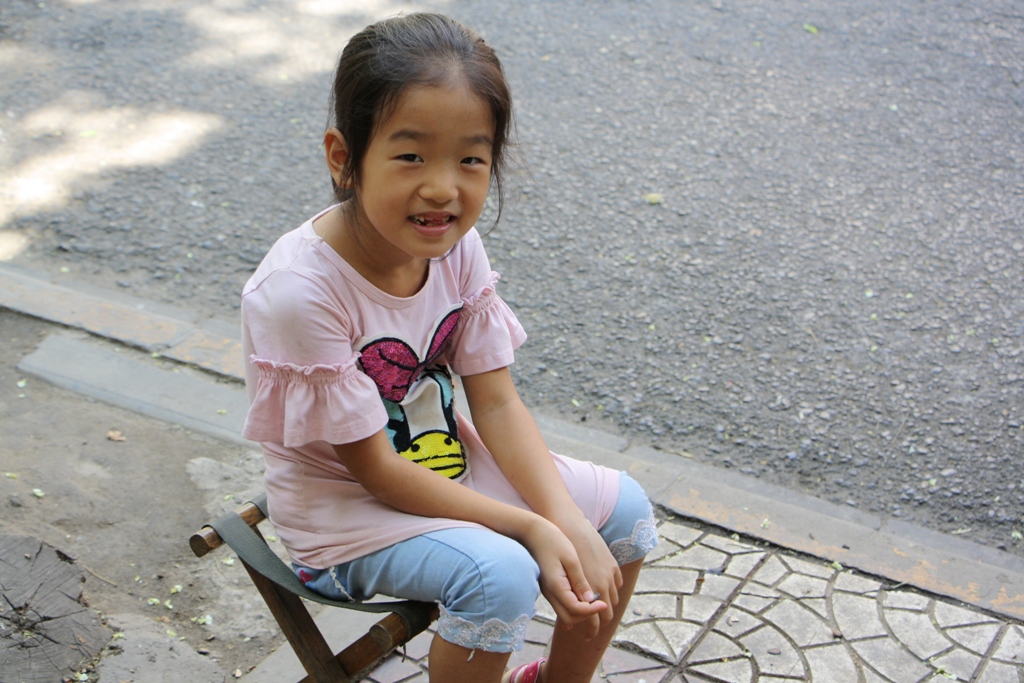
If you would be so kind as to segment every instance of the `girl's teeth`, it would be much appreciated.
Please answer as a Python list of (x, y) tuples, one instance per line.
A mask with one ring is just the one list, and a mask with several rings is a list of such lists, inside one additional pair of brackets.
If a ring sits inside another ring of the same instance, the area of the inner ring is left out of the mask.
[(429, 220), (419, 217), (414, 217), (414, 220), (418, 223), (425, 226), (436, 226), (443, 225), (447, 223), (451, 220), (450, 216), (440, 219)]

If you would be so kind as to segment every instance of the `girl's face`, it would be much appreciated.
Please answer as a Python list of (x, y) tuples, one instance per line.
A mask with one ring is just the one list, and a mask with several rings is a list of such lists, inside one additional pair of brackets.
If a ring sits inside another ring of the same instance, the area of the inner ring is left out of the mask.
[(490, 184), (492, 147), (495, 125), (487, 103), (462, 85), (447, 86), (414, 86), (402, 93), (389, 117), (378, 126), (362, 161), (361, 176), (356, 192), (358, 200), (358, 228), (365, 234), (370, 227), (380, 238), (373, 241), (377, 259), (392, 259), (395, 266), (412, 260), (443, 257), (474, 226), (481, 213)]

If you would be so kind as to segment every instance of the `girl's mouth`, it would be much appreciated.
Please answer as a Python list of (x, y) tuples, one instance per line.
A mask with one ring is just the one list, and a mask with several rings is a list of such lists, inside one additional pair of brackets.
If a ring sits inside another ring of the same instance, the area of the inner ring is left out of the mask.
[(446, 213), (430, 213), (428, 214), (421, 214), (410, 216), (411, 220), (419, 225), (427, 227), (438, 227), (450, 223), (456, 219), (454, 215)]
[(409, 217), (410, 221), (414, 224), (421, 233), (430, 236), (439, 236), (449, 229), (456, 219), (456, 216), (443, 212), (431, 212), (427, 213), (414, 215)]

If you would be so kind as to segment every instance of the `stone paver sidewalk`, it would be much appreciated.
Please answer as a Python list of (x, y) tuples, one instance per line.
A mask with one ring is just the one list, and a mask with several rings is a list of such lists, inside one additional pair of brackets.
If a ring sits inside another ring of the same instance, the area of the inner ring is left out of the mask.
[[(847, 569), (776, 548), (759, 546), (670, 519), (659, 525), (661, 544), (648, 559), (626, 617), (594, 680), (618, 683), (782, 683), (793, 680), (820, 683), (907, 683), (965, 681), (980, 683), (1024, 683), (1024, 625), (926, 595), (915, 590), (855, 574)], [(431, 635), (425, 632), (376, 670), (370, 679), (376, 683), (427, 682), (426, 661)], [(512, 656), (515, 664), (541, 657), (551, 632), (554, 613), (542, 598), (522, 651)]]

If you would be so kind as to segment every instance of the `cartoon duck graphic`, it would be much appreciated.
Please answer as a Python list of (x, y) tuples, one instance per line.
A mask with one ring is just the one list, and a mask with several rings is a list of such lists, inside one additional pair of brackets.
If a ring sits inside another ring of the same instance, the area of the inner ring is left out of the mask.
[(396, 335), (381, 335), (371, 339), (364, 339), (360, 345), (360, 364), (364, 372), (375, 382), (389, 417), (386, 431), (395, 450), (404, 457), (452, 479), (460, 479), (468, 472), (468, 463), (463, 445), (459, 439), (454, 403), (454, 388), (451, 374), (441, 360), (459, 323), (461, 302), (444, 311), (435, 321), (429, 344), (418, 354), (411, 343)]
[(386, 430), (394, 448), (403, 457), (451, 479), (459, 479), (467, 472), (468, 464), (463, 445), (458, 437), (457, 421), (454, 408), (454, 392), (452, 378), (445, 366), (436, 367), (425, 370), (401, 402), (384, 400), (389, 418)]

